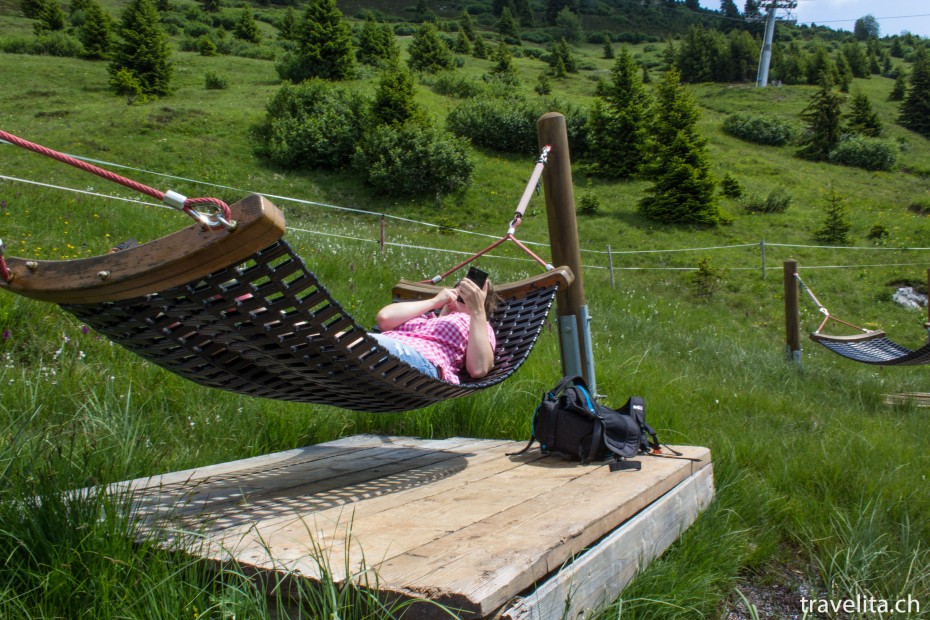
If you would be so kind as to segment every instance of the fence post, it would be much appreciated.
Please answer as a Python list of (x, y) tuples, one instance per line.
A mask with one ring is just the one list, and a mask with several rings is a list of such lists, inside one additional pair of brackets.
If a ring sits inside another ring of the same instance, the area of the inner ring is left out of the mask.
[(557, 293), (557, 306), (563, 375), (583, 375), (592, 393), (597, 394), (590, 331), (590, 319), (585, 299), (580, 248), (577, 227), (566, 120), (563, 114), (550, 112), (541, 116), (536, 123), (540, 149), (549, 144), (551, 151), (543, 175), (549, 234), (552, 254), (552, 264), (569, 266), (576, 278), (570, 287), (559, 289)]
[(613, 264), (612, 257), (611, 248), (610, 244), (607, 244), (607, 249), (608, 263), (609, 271), (610, 283), (612, 290), (615, 286), (615, 282)]
[(385, 214), (381, 214), (380, 223), (379, 245), (382, 255), (384, 254), (385, 246), (385, 236), (386, 222), (386, 218)]
[(799, 302), (799, 287), (796, 277), (798, 262), (793, 259), (789, 259), (784, 262), (784, 290), (786, 337), (786, 357), (790, 361), (800, 364), (801, 360), (800, 329)]
[(761, 253), (761, 261), (762, 279), (764, 280), (766, 277), (766, 261), (765, 246), (765, 242), (763, 238), (760, 243)]

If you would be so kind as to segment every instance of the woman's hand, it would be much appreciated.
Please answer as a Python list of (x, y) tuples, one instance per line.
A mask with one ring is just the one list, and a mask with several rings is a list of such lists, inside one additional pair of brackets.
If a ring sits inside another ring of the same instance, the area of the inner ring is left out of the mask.
[(453, 310), (459, 293), (454, 289), (446, 288), (443, 289), (432, 298), (432, 305), (431, 309), (435, 310), (439, 310), (444, 307), (449, 311)]
[(466, 278), (461, 281), (458, 286), (458, 295), (461, 296), (463, 303), (466, 307), (469, 315), (473, 317), (486, 318), (485, 308), (486, 292), (483, 288), (479, 287), (473, 282)]

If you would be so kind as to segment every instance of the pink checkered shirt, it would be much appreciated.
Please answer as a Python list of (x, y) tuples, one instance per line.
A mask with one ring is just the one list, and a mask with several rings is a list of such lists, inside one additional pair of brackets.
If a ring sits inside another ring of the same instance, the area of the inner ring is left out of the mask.
[[(413, 347), (439, 369), (440, 378), (450, 383), (459, 384), (459, 371), (464, 368), (470, 323), (470, 315), (464, 312), (454, 312), (440, 317), (429, 313), (411, 319), (394, 329), (383, 333)], [(496, 348), (496, 338), (492, 327), (488, 322), (487, 331), (492, 350)]]

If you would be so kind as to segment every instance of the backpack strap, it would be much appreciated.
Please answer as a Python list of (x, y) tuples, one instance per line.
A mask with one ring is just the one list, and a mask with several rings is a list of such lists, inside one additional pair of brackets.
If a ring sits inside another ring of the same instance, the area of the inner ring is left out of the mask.
[(539, 410), (542, 405), (542, 401), (534, 411), (532, 421), (531, 436), (526, 446), (521, 451), (510, 453), (505, 453), (505, 456), (517, 456), (522, 455), (529, 451), (536, 441), (535, 431), (536, 427), (536, 422)]
[(547, 393), (551, 398), (555, 399), (568, 387), (572, 385), (578, 386), (587, 390), (587, 385), (582, 376), (569, 376), (563, 377), (561, 381), (552, 390)]

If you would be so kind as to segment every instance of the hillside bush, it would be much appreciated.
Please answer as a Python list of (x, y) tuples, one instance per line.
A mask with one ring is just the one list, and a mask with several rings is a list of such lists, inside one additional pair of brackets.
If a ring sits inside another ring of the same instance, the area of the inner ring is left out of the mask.
[(469, 138), (473, 144), (501, 152), (520, 153), (536, 153), (538, 149), (536, 122), (541, 115), (553, 109), (558, 109), (565, 116), (573, 157), (579, 157), (586, 152), (588, 143), (587, 128), (587, 111), (565, 102), (549, 99), (535, 98), (531, 100), (518, 95), (511, 95), (503, 97), (480, 96), (467, 100), (451, 111), (446, 120), (448, 130), (459, 136)]
[(870, 170), (892, 170), (897, 163), (898, 145), (892, 141), (860, 135), (849, 135), (838, 144), (829, 154), (829, 161), (833, 163)]
[(792, 142), (798, 133), (791, 124), (781, 120), (761, 115), (738, 112), (726, 117), (723, 123), (723, 128), (726, 133), (746, 141), (764, 145), (783, 146)]
[(285, 84), (268, 104), (266, 117), (257, 130), (258, 144), (257, 153), (283, 167), (339, 168), (351, 160), (366, 123), (367, 101), (359, 94), (350, 92), (317, 78), (297, 85)]
[(745, 197), (742, 203), (745, 210), (750, 213), (768, 214), (775, 213), (783, 213), (789, 208), (793, 200), (792, 195), (785, 188), (778, 187), (770, 191), (768, 195), (764, 198), (758, 195), (750, 195)]
[(37, 37), (11, 37), (0, 40), (0, 52), (12, 54), (42, 55), (60, 57), (81, 57), (84, 53), (84, 48), (78, 39), (61, 31), (47, 32)]
[(208, 90), (224, 90), (228, 88), (228, 80), (223, 76), (209, 70), (205, 75), (205, 88)]
[(376, 191), (399, 196), (413, 196), (431, 192), (443, 194), (465, 188), (470, 182), (474, 164), (469, 155), (469, 146), (466, 140), (417, 124), (399, 125), (382, 125), (370, 132), (358, 146), (353, 161), (354, 167), (366, 176), (366, 180)]
[(477, 96), (486, 90), (484, 83), (474, 78), (451, 71), (445, 71), (434, 76), (425, 75), (421, 81), (431, 87), (434, 92), (441, 95), (448, 96), (460, 99), (466, 99)]

